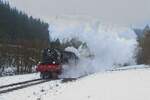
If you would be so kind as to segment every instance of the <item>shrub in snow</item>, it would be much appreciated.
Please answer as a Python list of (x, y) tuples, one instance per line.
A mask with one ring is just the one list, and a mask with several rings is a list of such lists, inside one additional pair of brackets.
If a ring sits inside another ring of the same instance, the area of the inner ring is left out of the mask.
[(9, 68), (5, 68), (1, 74), (3, 75), (1, 76), (6, 76), (15, 75), (16, 73), (16, 68), (12, 67), (7, 67)]

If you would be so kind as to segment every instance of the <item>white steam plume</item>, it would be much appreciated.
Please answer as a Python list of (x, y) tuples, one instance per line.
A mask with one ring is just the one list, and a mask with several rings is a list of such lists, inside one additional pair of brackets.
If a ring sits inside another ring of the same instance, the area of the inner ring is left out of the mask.
[(90, 50), (94, 55), (94, 59), (84, 58), (82, 56), (81, 60), (78, 65), (74, 67), (70, 67), (64, 66), (64, 71), (63, 76), (70, 77), (78, 77), (84, 75), (93, 73), (99, 71), (103, 71), (111, 68), (115, 65), (134, 64), (135, 64), (135, 58), (134, 60), (135, 54), (135, 50), (137, 46), (136, 36), (132, 29), (122, 27), (118, 27), (110, 25), (106, 25), (101, 23), (98, 21), (89, 21), (83, 22), (85, 21), (69, 20), (65, 20), (57, 19), (50, 24), (50, 30), (52, 38), (58, 38), (61, 40), (74, 38), (75, 37), (84, 42), (86, 42)]

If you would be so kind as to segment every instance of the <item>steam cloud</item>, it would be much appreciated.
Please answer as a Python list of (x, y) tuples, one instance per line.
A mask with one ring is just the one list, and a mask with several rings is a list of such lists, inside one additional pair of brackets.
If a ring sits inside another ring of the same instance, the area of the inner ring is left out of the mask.
[[(130, 28), (118, 27), (116, 26), (103, 24), (98, 21), (88, 21), (88, 22), (73, 20), (59, 20), (61, 19), (53, 21), (50, 25), (50, 35), (54, 38), (58, 38), (61, 40), (70, 39), (75, 37), (82, 41), (87, 43), (88, 46), (90, 51), (94, 56), (94, 58), (90, 59), (92, 58), (81, 57), (79, 64), (75, 66), (70, 66), (64, 65), (64, 73), (60, 76), (65, 77), (78, 77), (101, 71), (107, 70), (112, 68), (116, 65), (120, 65), (129, 64), (131, 65), (136, 63), (134, 58), (136, 53), (135, 51), (137, 47), (138, 43), (137, 44), (136, 38), (137, 38), (134, 32)], [(79, 53), (83, 50), (78, 49)]]

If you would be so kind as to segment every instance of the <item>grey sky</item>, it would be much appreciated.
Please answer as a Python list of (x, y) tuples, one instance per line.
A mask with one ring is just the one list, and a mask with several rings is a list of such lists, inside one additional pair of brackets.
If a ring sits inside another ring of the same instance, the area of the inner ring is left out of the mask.
[(150, 0), (8, 0), (12, 6), (16, 6), (19, 9), (24, 11), (30, 15), (34, 15), (33, 16), (42, 18), (48, 21), (52, 16), (67, 15), (72, 15), (70, 16), (78, 15), (85, 16), (83, 17), (90, 16), (95, 17), (100, 19), (101, 20), (117, 24), (126, 25), (134, 24), (138, 24), (143, 23), (150, 20)]

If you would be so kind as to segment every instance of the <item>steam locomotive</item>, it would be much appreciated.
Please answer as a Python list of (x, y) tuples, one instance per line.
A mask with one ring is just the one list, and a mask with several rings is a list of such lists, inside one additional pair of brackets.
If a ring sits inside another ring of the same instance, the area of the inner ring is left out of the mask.
[(58, 74), (59, 76), (62, 72), (62, 65), (67, 64), (77, 64), (79, 58), (75, 55), (75, 53), (67, 51), (63, 51), (55, 49), (49, 48), (47, 48), (43, 50), (42, 54), (42, 58), (41, 63), (38, 64), (36, 70), (38, 72), (40, 72), (40, 76), (42, 79), (46, 79), (50, 78), (52, 79), (56, 79), (58, 78)]

